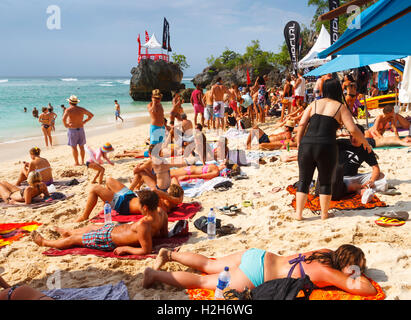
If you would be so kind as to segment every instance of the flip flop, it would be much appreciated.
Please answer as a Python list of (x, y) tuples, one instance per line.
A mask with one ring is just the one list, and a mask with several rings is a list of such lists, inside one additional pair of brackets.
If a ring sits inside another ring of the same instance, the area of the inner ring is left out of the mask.
[(248, 200), (246, 200), (242, 202), (242, 207), (248, 207), (253, 206), (253, 205), (252, 201)]
[(379, 192), (384, 195), (392, 195), (390, 196), (397, 195), (401, 195), (401, 192), (400, 192), (395, 189), (389, 189), (386, 191)]
[(375, 221), (375, 222), (377, 225), (386, 227), (387, 226), (400, 226), (406, 223), (404, 222), (406, 221), (401, 221), (397, 219), (390, 218), (384, 217), (382, 217), (376, 220)]
[(262, 196), (260, 192), (259, 192), (254, 192), (253, 195), (257, 198), (263, 197)]
[(276, 193), (282, 190), (282, 187), (274, 187), (271, 191), (272, 193)]
[(219, 237), (232, 234), (235, 233), (236, 230), (233, 224), (230, 224), (222, 226), (216, 230), (216, 232)]

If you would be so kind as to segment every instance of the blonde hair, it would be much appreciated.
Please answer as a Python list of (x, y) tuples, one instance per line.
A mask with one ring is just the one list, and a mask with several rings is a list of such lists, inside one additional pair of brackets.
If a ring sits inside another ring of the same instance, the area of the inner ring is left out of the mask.
[(30, 185), (34, 185), (36, 183), (42, 182), (42, 179), (40, 173), (35, 171), (33, 171), (28, 174), (27, 181), (29, 184)]

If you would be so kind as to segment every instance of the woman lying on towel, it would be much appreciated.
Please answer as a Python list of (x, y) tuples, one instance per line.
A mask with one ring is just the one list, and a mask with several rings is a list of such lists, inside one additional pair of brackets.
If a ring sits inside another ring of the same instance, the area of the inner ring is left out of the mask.
[(212, 179), (216, 177), (220, 176), (220, 172), (226, 168), (226, 164), (222, 164), (218, 166), (214, 164), (208, 164), (201, 166), (188, 166), (181, 168), (171, 169), (170, 174), (172, 178), (178, 178), (179, 181), (190, 179)]
[(258, 138), (259, 148), (265, 150), (271, 150), (286, 149), (287, 147), (296, 149), (297, 145), (294, 134), (295, 123), (292, 121), (287, 121), (285, 125), (285, 131), (278, 134), (274, 134), (269, 136), (262, 130), (257, 126), (254, 127), (252, 133), (251, 131), (249, 135), (247, 141), (247, 149), (251, 149), (251, 145), (252, 139), (254, 135)]
[(33, 171), (28, 174), (27, 181), (30, 186), (20, 189), (20, 188), (5, 181), (0, 181), (0, 195), (5, 202), (10, 204), (17, 203), (21, 203), (30, 204), (33, 198), (41, 195), (45, 198), (50, 197), (46, 184), (42, 180), (40, 173), (35, 171)]
[(52, 170), (49, 162), (47, 159), (40, 157), (41, 150), (37, 147), (33, 147), (35, 148), (30, 149), (29, 153), (32, 161), (28, 162), (23, 161), (23, 167), (20, 173), (20, 175), (16, 183), (16, 186), (20, 186), (22, 182), (27, 180), (28, 174), (33, 171), (40, 173), (43, 182), (48, 186), (52, 184), (53, 182)]
[[(155, 261), (154, 268), (146, 268), (144, 272), (143, 287), (148, 289), (156, 282), (160, 282), (174, 286), (189, 289), (214, 289), (220, 272), (228, 265), (231, 275), (230, 288), (241, 292), (247, 288), (252, 289), (270, 280), (289, 277), (298, 278), (308, 275), (313, 283), (319, 287), (335, 286), (349, 293), (364, 296), (371, 296), (377, 294), (376, 290), (368, 280), (361, 275), (366, 267), (366, 261), (363, 251), (359, 248), (348, 244), (344, 244), (334, 251), (328, 249), (324, 249), (286, 256), (281, 256), (259, 249), (251, 249), (239, 252), (214, 260), (199, 254), (187, 252), (172, 251), (162, 248)], [(179, 262), (179, 263), (208, 274), (204, 276), (182, 271), (172, 272), (160, 271), (161, 267), (167, 262)]]
[(0, 300), (54, 300), (50, 297), (45, 295), (41, 292), (26, 285), (18, 285), (10, 286), (0, 275), (0, 287), (5, 290), (0, 291)]

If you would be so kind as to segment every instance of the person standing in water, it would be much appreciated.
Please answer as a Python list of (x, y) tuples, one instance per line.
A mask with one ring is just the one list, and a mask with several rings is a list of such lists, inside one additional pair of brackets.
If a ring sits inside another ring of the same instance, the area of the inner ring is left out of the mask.
[(117, 121), (119, 117), (122, 121), (123, 122), (124, 122), (123, 118), (120, 115), (120, 106), (117, 100), (114, 100), (115, 106), (115, 115), (116, 121)]
[[(86, 144), (86, 140), (84, 128), (84, 125), (95, 116), (89, 111), (77, 105), (80, 100), (74, 95), (66, 100), (69, 102), (70, 106), (65, 110), (62, 121), (64, 126), (68, 129), (68, 145), (72, 147), (72, 152), (75, 163), (76, 166), (80, 165), (84, 165), (84, 160), (85, 154), (84, 145)], [(77, 146), (79, 146), (80, 153), (81, 159), (81, 164), (79, 163), (78, 158), (78, 151)], [(84, 116), (88, 117), (84, 121)]]
[(51, 138), (52, 122), (53, 118), (47, 107), (43, 107), (42, 110), (42, 114), (40, 114), (39, 119), (40, 124), (41, 122), (41, 127), (45, 140), (46, 147), (48, 147), (50, 142), (50, 146), (52, 146), (52, 136)]

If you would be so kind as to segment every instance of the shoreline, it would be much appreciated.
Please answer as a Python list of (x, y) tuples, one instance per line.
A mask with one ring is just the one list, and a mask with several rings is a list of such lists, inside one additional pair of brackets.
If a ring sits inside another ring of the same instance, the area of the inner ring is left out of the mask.
[[(7, 162), (13, 162), (27, 158), (29, 149), (35, 146), (39, 147), (44, 152), (51, 153), (63, 146), (67, 147), (67, 129), (52, 132), (53, 148), (45, 147), (44, 136), (31, 136), (20, 139), (16, 141), (14, 140), (0, 143), (0, 163)], [(124, 117), (124, 123), (119, 120), (115, 123), (97, 123), (93, 124), (89, 122), (85, 127), (87, 142), (88, 143), (90, 139), (96, 138), (97, 139), (101, 136), (146, 125), (150, 123), (150, 118), (146, 110), (145, 115), (132, 116), (128, 118)], [(184, 112), (188, 115), (194, 113), (191, 103), (184, 103), (183, 105)], [(166, 118), (169, 118), (168, 114), (172, 107), (167, 105), (164, 109)], [(68, 152), (72, 153), (68, 148)], [(39, 127), (39, 133), (41, 134)]]

